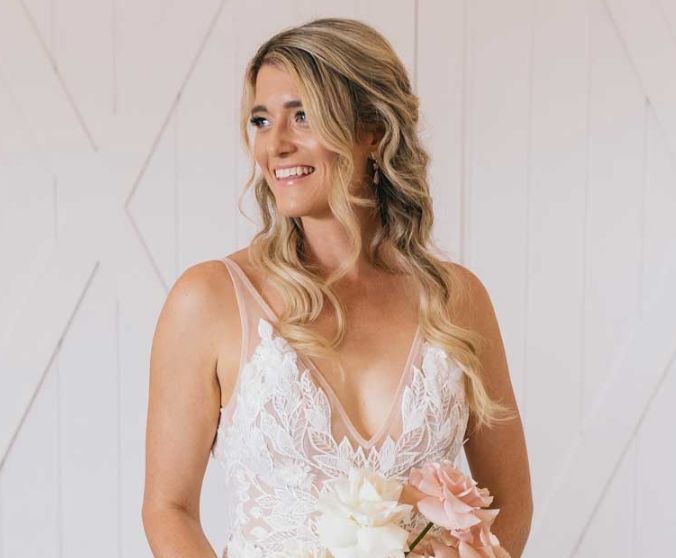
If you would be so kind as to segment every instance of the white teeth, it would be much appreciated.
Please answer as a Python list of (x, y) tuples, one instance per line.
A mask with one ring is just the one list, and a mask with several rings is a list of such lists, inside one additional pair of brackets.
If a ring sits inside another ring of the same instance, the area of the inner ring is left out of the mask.
[(275, 174), (277, 178), (283, 178), (288, 177), (294, 175), (302, 175), (309, 174), (314, 171), (314, 167), (297, 166), (299, 167), (295, 167), (275, 170)]

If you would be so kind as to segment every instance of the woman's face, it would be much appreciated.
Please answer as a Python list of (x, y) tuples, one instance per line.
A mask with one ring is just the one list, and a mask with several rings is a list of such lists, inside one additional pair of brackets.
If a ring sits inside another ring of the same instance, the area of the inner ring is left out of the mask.
[[(272, 190), (279, 214), (291, 217), (312, 216), (319, 217), (328, 214), (329, 176), (328, 171), (336, 155), (322, 145), (313, 131), (302, 106), (300, 96), (292, 77), (285, 71), (269, 64), (264, 64), (259, 71), (256, 82), (254, 106), (251, 113), (251, 120), (255, 130), (254, 143), (254, 153), (256, 161)], [(354, 151), (356, 169), (365, 169), (369, 146), (356, 145)], [(289, 176), (277, 176), (278, 171), (300, 173)]]

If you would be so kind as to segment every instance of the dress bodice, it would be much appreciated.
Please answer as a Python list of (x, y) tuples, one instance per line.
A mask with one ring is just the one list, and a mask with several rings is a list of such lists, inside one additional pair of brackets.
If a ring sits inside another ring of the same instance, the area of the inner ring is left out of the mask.
[[(391, 411), (384, 426), (368, 441), (361, 436), (326, 381), (314, 366), (304, 364), (304, 360), (275, 329), (276, 316), (237, 263), (227, 257), (221, 260), (228, 269), (233, 280), (240, 316), (242, 339), (239, 371), (233, 393), (226, 406), (221, 408), (217, 432), (210, 454), (224, 469), (226, 486), (225, 518), (228, 539), (221, 557), (237, 558), (300, 557), (292, 548), (320, 549), (316, 528), (318, 496), (324, 481), (348, 475), (351, 466), (365, 467), (404, 482), (412, 466), (421, 467), (425, 462), (443, 459), (455, 461), (462, 446), (469, 413), (466, 398), (464, 375), (456, 363), (439, 347), (424, 340), (419, 328), (412, 343)], [(411, 521), (401, 526), (417, 533), (428, 521), (414, 510)]]

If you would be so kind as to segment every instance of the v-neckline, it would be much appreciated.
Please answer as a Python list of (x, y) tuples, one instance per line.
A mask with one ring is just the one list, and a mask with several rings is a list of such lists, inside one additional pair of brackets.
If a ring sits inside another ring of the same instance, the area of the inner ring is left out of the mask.
[[(380, 438), (387, 432), (393, 416), (400, 405), (404, 388), (408, 383), (414, 360), (418, 354), (418, 346), (421, 335), (421, 326), (419, 320), (409, 348), (405, 364), (400, 376), (397, 388), (384, 422), (372, 436), (367, 439), (358, 431), (340, 399), (322, 373), (310, 357), (299, 353), (295, 348), (291, 348), (299, 360), (306, 362), (313, 375), (320, 384), (319, 388), (332, 400), (346, 427), (357, 441), (367, 449), (375, 445)], [(255, 287), (240, 265), (230, 257), (225, 257), (237, 271), (243, 281), (263, 310), (268, 316), (274, 327), (279, 322), (279, 317)]]

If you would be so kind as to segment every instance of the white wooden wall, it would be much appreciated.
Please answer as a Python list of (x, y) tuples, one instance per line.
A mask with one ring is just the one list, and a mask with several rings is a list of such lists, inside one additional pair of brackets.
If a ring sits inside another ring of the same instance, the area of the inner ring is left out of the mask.
[[(535, 503), (535, 519), (525, 556), (556, 558), (676, 556), (671, 537), (676, 520), (676, 435), (676, 363), (676, 0), (390, 0), (339, 2), (301, 0), (169, 2), (158, 0), (0, 0), (0, 558), (150, 557), (141, 522), (149, 348), (158, 312), (171, 283), (190, 264), (224, 255), (248, 244), (256, 225), (239, 214), (235, 203), (248, 168), (238, 141), (237, 115), (243, 66), (259, 44), (279, 29), (322, 15), (357, 17), (379, 28), (393, 44), (408, 68), (422, 101), (424, 138), (432, 156), (431, 179), (436, 215), (435, 235), (444, 248), (479, 275), (491, 293), (504, 337), (513, 383), (526, 428)], [(210, 462), (202, 497), (203, 528), (218, 553), (224, 541), (220, 523), (222, 490), (218, 465)], [(252, 220), (257, 220), (251, 196), (243, 206)]]

